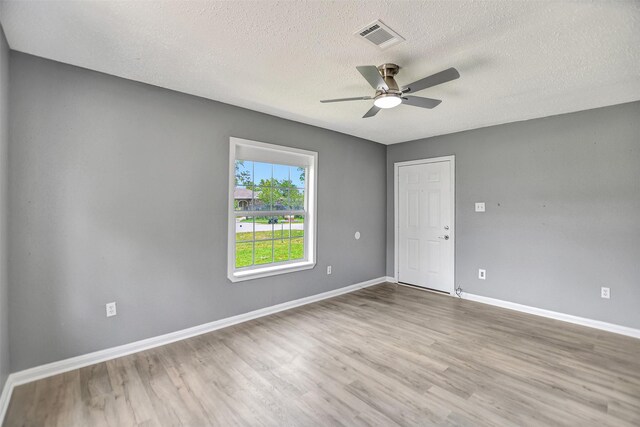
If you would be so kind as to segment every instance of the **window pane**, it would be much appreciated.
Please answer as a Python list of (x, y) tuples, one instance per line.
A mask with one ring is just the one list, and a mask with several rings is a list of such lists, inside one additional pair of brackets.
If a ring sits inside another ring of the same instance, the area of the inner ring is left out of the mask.
[(273, 178), (279, 182), (280, 183), (282, 183), (286, 181), (289, 181), (289, 166), (274, 164), (273, 167)]
[(273, 239), (273, 227), (274, 217), (268, 216), (259, 216), (255, 218), (255, 240), (260, 240)]
[(275, 216), (277, 217), (272, 217), (273, 237), (275, 239), (289, 238), (289, 234), (290, 226), (286, 217), (284, 216)]
[(252, 185), (253, 181), (253, 162), (244, 160), (236, 160), (235, 165), (235, 186), (248, 186)]
[(261, 210), (272, 210), (272, 206), (273, 188), (269, 187), (256, 187), (255, 190), (254, 210), (260, 211)]
[(290, 181), (292, 182), (292, 186), (300, 188), (305, 188), (305, 168), (301, 167), (290, 166)]
[[(291, 220), (290, 221), (294, 229), (296, 228), (302, 229), (305, 221), (305, 216), (303, 215), (293, 215)], [(296, 226), (297, 223), (297, 227)]]
[(236, 241), (248, 241), (253, 240), (253, 233), (254, 223), (253, 225), (254, 217), (237, 217), (236, 220)]
[(289, 202), (292, 210), (304, 210), (304, 189), (298, 189), (294, 188), (289, 190)]
[(235, 260), (235, 264), (236, 268), (239, 268), (249, 266), (253, 264), (253, 243), (237, 243), (236, 246)]
[(291, 237), (304, 237), (304, 218), (298, 217), (297, 216), (291, 224)]
[(291, 255), (290, 259), (300, 259), (304, 258), (304, 239), (300, 238), (295, 238), (291, 239)]
[(251, 189), (244, 186), (236, 186), (234, 189), (234, 207), (236, 211), (246, 211), (252, 209), (253, 192)]
[(255, 241), (255, 264), (267, 264), (273, 262), (273, 240), (266, 241)]
[(289, 194), (289, 189), (287, 188), (277, 187), (279, 188), (273, 188), (272, 196), (273, 198), (273, 210), (289, 210), (289, 200), (288, 202)]
[(257, 185), (266, 186), (270, 185), (271, 180), (272, 176), (272, 164), (256, 162), (253, 163), (254, 171), (254, 184)]
[(286, 238), (284, 239), (280, 239), (274, 240), (274, 262), (281, 262), (288, 261), (289, 259), (290, 239)]

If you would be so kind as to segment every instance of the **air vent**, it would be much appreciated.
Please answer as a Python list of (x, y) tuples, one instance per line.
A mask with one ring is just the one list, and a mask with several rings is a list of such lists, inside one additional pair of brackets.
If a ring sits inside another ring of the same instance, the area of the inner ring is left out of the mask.
[(355, 32), (355, 35), (364, 39), (375, 45), (381, 49), (385, 49), (404, 41), (404, 38), (384, 24), (381, 20), (377, 20), (373, 22)]

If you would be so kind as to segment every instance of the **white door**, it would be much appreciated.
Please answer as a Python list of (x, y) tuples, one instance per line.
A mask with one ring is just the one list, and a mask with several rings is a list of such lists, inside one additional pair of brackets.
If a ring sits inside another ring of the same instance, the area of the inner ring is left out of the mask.
[(398, 278), (399, 282), (415, 285), (449, 293), (454, 291), (453, 197), (452, 174), (451, 160), (445, 160), (416, 164), (398, 166)]

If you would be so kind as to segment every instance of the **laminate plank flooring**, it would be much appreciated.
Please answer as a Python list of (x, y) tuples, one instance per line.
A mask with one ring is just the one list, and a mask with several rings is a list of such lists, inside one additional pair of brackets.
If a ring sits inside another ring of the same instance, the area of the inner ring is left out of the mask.
[(551, 426), (640, 426), (640, 340), (397, 285), (384, 284), (261, 318), (200, 336), (19, 386), (14, 390), (4, 426), (308, 426), (392, 426), (396, 425)]

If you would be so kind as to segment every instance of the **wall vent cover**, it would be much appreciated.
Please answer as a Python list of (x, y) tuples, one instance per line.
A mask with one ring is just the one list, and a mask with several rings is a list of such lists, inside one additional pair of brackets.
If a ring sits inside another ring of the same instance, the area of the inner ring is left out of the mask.
[(386, 25), (381, 20), (376, 20), (355, 32), (354, 35), (364, 39), (382, 49), (385, 49), (404, 41), (405, 39)]

